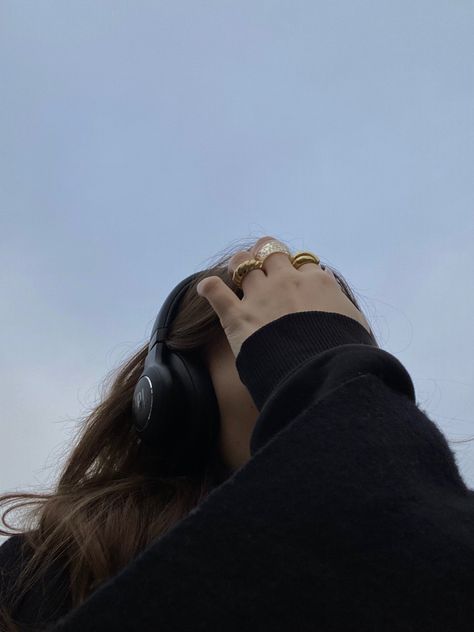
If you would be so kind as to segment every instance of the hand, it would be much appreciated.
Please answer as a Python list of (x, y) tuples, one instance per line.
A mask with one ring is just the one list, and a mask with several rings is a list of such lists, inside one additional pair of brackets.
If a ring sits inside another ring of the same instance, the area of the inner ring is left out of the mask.
[[(243, 296), (241, 300), (218, 276), (205, 277), (197, 286), (198, 294), (206, 299), (218, 316), (233, 353), (236, 358), (244, 341), (256, 331), (265, 325), (287, 314), (313, 310), (338, 313), (354, 319), (362, 325), (371, 334), (370, 327), (364, 316), (344, 293), (331, 270), (322, 268), (314, 263), (306, 263), (296, 270), (286, 253), (273, 253), (264, 260), (262, 269), (250, 271), (242, 281)], [(247, 259), (254, 258), (258, 250), (267, 242), (276, 239), (268, 235), (258, 240), (250, 250), (240, 251), (231, 258), (228, 265), (228, 271), (231, 276), (238, 265)]]

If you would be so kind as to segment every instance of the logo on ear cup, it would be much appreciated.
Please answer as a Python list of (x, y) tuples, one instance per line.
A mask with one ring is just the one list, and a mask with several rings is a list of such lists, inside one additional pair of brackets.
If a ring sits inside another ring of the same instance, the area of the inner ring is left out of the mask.
[(153, 388), (152, 383), (149, 377), (145, 375), (141, 377), (135, 388), (133, 400), (133, 413), (137, 430), (143, 430), (148, 423), (151, 416), (152, 405), (153, 401)]
[(135, 398), (135, 405), (140, 411), (144, 405), (144, 391), (142, 388), (137, 394)]

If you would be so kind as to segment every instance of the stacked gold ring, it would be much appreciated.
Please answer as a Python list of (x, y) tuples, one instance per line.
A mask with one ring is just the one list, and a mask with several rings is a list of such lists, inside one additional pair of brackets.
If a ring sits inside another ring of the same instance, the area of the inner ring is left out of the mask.
[(257, 269), (261, 269), (266, 258), (275, 252), (282, 252), (287, 254), (293, 266), (297, 269), (307, 263), (313, 263), (318, 265), (320, 261), (319, 257), (308, 251), (299, 251), (292, 256), (290, 250), (282, 243), (275, 240), (265, 244), (257, 253), (255, 258), (248, 259), (237, 266), (233, 273), (232, 280), (238, 288), (242, 289), (242, 282), (244, 277), (251, 271)]
[(245, 261), (238, 265), (233, 274), (232, 279), (238, 288), (242, 288), (242, 281), (245, 276), (251, 271), (255, 269), (261, 269), (263, 265), (263, 261), (252, 258)]
[(292, 265), (297, 269), (303, 265), (307, 263), (313, 263), (318, 265), (320, 262), (320, 258), (312, 253), (308, 251), (298, 251), (291, 259)]

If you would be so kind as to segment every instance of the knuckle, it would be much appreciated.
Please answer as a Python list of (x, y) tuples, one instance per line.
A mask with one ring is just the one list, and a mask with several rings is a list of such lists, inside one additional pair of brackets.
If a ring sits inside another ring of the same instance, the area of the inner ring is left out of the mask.
[(270, 235), (265, 235), (257, 240), (254, 245), (254, 248), (256, 248), (263, 244), (267, 242), (275, 239), (275, 237)]
[(322, 285), (329, 286), (334, 284), (335, 280), (334, 276), (333, 276), (329, 274), (324, 270), (318, 267), (317, 266), (318, 278), (319, 276), (319, 281)]
[(232, 256), (228, 264), (228, 269), (229, 273), (233, 273), (233, 272), (238, 265), (247, 259), (251, 256), (249, 252), (245, 251), (240, 251)]
[(295, 275), (296, 270), (290, 267), (288, 270), (283, 269), (279, 272), (278, 279), (278, 284), (287, 287), (299, 287), (305, 280), (303, 275), (296, 273)]
[(266, 235), (258, 239), (255, 243), (251, 250), (252, 257), (253, 256), (254, 256), (260, 248), (261, 247), (268, 242), (273, 241), (282, 241), (270, 235)]

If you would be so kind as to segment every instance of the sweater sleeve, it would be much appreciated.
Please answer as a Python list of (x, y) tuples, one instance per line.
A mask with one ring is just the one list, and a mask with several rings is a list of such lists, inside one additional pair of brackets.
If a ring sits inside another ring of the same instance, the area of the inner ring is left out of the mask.
[[(68, 577), (61, 563), (56, 562), (48, 570), (44, 576), (38, 579), (31, 585), (10, 614), (20, 627), (21, 631), (43, 629), (49, 622), (54, 621), (65, 615), (71, 608), (71, 600), (68, 589)], [(32, 552), (26, 541), (23, 533), (13, 535), (0, 545), (0, 606), (7, 606), (10, 611), (11, 600), (15, 596), (17, 588), (16, 582), (31, 557)], [(3, 630), (1, 616), (0, 614), (0, 630)]]
[(235, 364), (260, 413), (251, 438), (251, 458), (172, 530), (144, 551), (122, 571), (102, 586), (81, 605), (49, 629), (64, 632), (91, 629), (131, 631), (208, 632), (254, 630), (343, 632), (356, 631), (471, 632), (474, 619), (474, 497), (460, 476), (455, 459), (441, 431), (416, 404), (414, 388), (408, 372), (394, 356), (378, 347), (360, 323), (340, 315), (313, 311), (286, 315), (259, 329), (243, 343)]

